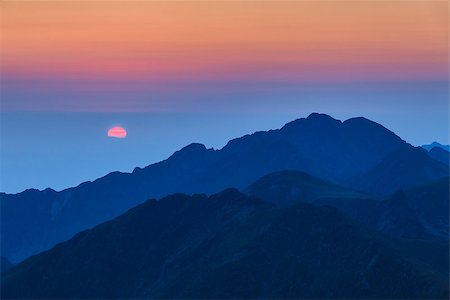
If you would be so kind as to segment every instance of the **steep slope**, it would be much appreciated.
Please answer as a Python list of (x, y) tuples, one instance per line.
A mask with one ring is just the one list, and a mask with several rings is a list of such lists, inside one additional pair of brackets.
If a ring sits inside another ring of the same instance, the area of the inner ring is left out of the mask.
[(179, 194), (167, 197), (159, 201), (151, 200), (132, 209), (120, 217), (83, 232), (48, 251), (28, 259), (3, 274), (1, 294), (2, 298), (289, 298), (420, 298), (444, 299), (448, 297), (447, 279), (425, 262), (414, 262), (390, 245), (397, 242), (385, 238), (345, 217), (330, 207), (317, 207), (307, 204), (298, 204), (283, 210), (230, 189), (212, 196), (198, 195), (191, 197)]
[[(231, 141), (221, 150), (206, 149), (204, 145), (192, 144), (175, 153), (166, 160), (141, 168), (136, 168), (131, 174), (115, 172), (96, 180), (60, 192), (31, 190), (13, 195), (1, 194), (1, 235), (2, 253), (14, 262), (48, 248), (82, 230), (114, 217), (149, 198), (158, 198), (168, 194), (179, 192), (188, 193), (210, 193), (230, 187), (242, 189), (262, 176), (276, 171), (287, 170), (297, 170), (344, 185), (352, 183), (356, 175), (365, 174), (377, 166), (388, 155), (409, 146), (396, 135), (379, 124), (363, 118), (355, 118), (342, 122), (322, 114), (312, 114), (307, 118), (298, 119), (287, 124), (281, 129), (255, 133)], [(440, 176), (441, 170), (428, 167), (434, 160), (426, 162), (424, 169), (431, 171), (423, 177), (422, 169), (407, 170), (418, 179)], [(394, 181), (382, 182), (384, 173), (375, 171), (375, 175), (368, 175), (368, 179), (375, 178), (377, 186), (387, 185), (389, 191), (403, 183)], [(365, 180), (352, 186), (361, 190), (373, 190), (373, 186)]]

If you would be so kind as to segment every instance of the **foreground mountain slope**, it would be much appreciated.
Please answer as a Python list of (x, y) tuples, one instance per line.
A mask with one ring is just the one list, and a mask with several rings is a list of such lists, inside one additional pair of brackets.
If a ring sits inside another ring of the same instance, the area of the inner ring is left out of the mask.
[(11, 268), (13, 265), (8, 259), (2, 256), (0, 256), (0, 272), (3, 272)]
[(212, 196), (197, 195), (191, 197), (179, 194), (170, 196), (158, 201), (150, 200), (130, 210), (122, 216), (81, 233), (48, 251), (28, 259), (6, 272), (2, 277), (2, 298), (291, 298), (448, 298), (447, 279), (425, 262), (415, 262), (389, 245), (397, 242), (387, 239), (342, 215), (330, 207), (317, 207), (307, 204), (299, 204), (282, 209), (246, 196), (236, 190), (230, 189)]
[[(44, 191), (30, 190), (14, 195), (0, 194), (2, 254), (12, 261), (17, 262), (28, 256), (44, 250), (82, 230), (114, 217), (149, 198), (159, 198), (172, 193), (211, 193), (229, 187), (244, 188), (257, 179), (272, 172), (284, 170), (299, 170), (330, 181), (362, 190), (366, 187), (372, 191), (372, 185), (366, 186), (366, 182), (355, 183), (354, 178), (373, 170), (387, 156), (401, 149), (410, 147), (407, 143), (381, 125), (363, 118), (354, 118), (342, 122), (322, 114), (312, 114), (307, 118), (298, 119), (287, 124), (281, 129), (255, 133), (231, 141), (221, 150), (206, 149), (204, 145), (192, 144), (178, 151), (166, 160), (143, 168), (137, 168), (131, 173), (114, 172), (92, 182), (87, 182), (75, 187), (58, 192), (48, 189)], [(406, 170), (417, 178), (435, 179), (442, 176), (442, 169), (426, 166), (422, 169)], [(378, 187), (388, 187), (389, 192), (394, 186), (390, 181), (383, 183), (383, 173), (375, 172)], [(426, 165), (436, 162), (432, 160), (423, 162)], [(425, 175), (417, 174), (424, 170), (429, 172)]]

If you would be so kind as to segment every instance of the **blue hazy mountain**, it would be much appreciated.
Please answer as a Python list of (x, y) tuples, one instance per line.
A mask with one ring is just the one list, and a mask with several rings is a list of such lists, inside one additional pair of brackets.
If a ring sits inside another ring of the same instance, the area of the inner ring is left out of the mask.
[(355, 178), (351, 184), (359, 189), (370, 193), (385, 194), (387, 191), (391, 193), (399, 189), (405, 189), (425, 183), (435, 179), (439, 179), (448, 176), (449, 172), (448, 164), (443, 163), (430, 157), (426, 150), (419, 147), (408, 146), (397, 150), (386, 156), (382, 161), (369, 171)]
[(259, 178), (273, 172), (285, 170), (302, 171), (331, 182), (365, 192), (373, 192), (387, 195), (400, 188), (408, 188), (418, 184), (448, 176), (448, 167), (423, 153), (423, 149), (413, 147), (381, 125), (364, 118), (353, 118), (342, 122), (326, 115), (314, 113), (307, 117), (290, 122), (280, 129), (254, 133), (230, 141), (220, 150), (207, 149), (203, 144), (191, 144), (176, 152), (166, 160), (141, 168), (137, 168), (131, 173), (114, 172), (92, 182), (86, 182), (74, 187), (58, 192), (48, 189), (43, 191), (29, 190), (16, 194), (1, 194), (1, 234), (2, 254), (13, 262), (17, 262), (31, 255), (49, 248), (78, 232), (115, 217), (149, 198), (159, 198), (172, 193), (203, 193), (210, 194), (229, 187), (243, 189)]
[(449, 165), (450, 163), (450, 152), (440, 147), (433, 147), (428, 153), (429, 156), (436, 160), (446, 164), (447, 165)]
[(441, 144), (438, 142), (435, 141), (430, 144), (420, 146), (428, 151), (435, 147), (441, 148), (447, 151), (450, 151), (450, 145), (445, 145)]
[(361, 202), (370, 201), (379, 201), (376, 197), (343, 187), (326, 180), (312, 176), (304, 172), (291, 170), (285, 170), (266, 175), (259, 179), (243, 190), (244, 193), (256, 197), (283, 207), (291, 205), (295, 203), (315, 203), (323, 199), (354, 199)]
[(413, 241), (388, 238), (343, 215), (333, 208), (302, 203), (282, 208), (243, 194), (233, 188), (211, 196), (174, 194), (159, 201), (149, 200), (113, 220), (78, 234), (68, 241), (57, 245), (53, 249), (27, 259), (2, 275), (1, 298), (159, 298), (200, 299), (211, 298), (349, 298), (448, 299), (448, 249), (442, 244), (418, 244)]
[(413, 239), (430, 240), (449, 240), (449, 199), (450, 181), (449, 177), (402, 191), (397, 191), (392, 195), (381, 198), (359, 193), (298, 171), (283, 171), (266, 175), (245, 189), (245, 193), (283, 207), (297, 203), (312, 203), (316, 205), (327, 205), (335, 207), (345, 214), (371, 227), (388, 235)]

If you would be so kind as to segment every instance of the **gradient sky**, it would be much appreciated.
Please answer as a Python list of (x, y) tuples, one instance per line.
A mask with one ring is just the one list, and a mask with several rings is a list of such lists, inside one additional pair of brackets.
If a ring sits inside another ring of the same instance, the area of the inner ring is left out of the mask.
[[(1, 29), (1, 90), (2, 136), (1, 191), (16, 192), (28, 187), (61, 189), (115, 170), (129, 171), (164, 158), (188, 142), (200, 141), (211, 147), (221, 148), (230, 138), (257, 130), (275, 128), (293, 119), (306, 116), (314, 111), (327, 113), (339, 119), (363, 115), (384, 125), (416, 146), (436, 140), (448, 144), (449, 96), (449, 28), (448, 1), (197, 1), (169, 2), (141, 1), (2, 1), (0, 5)], [(107, 128), (120, 124), (128, 130), (128, 138), (111, 142), (106, 137)]]

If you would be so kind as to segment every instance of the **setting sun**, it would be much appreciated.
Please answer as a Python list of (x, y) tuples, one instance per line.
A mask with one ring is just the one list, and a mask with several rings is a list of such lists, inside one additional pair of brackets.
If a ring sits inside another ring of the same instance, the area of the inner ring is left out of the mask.
[(127, 132), (124, 128), (116, 126), (117, 127), (113, 127), (108, 130), (108, 137), (121, 138), (125, 138), (127, 136)]

